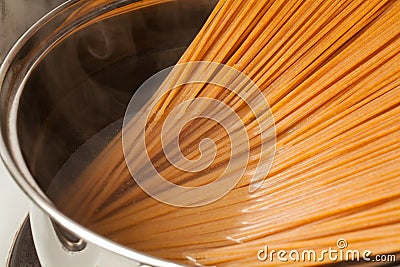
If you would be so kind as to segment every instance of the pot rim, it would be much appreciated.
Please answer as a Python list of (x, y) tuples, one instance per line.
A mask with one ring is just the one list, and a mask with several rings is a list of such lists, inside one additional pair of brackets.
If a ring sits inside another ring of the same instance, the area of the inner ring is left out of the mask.
[[(25, 163), (18, 140), (17, 125), (17, 115), (18, 101), (21, 93), (24, 87), (24, 83), (29, 76), (30, 72), (35, 68), (35, 65), (30, 66), (28, 72), (24, 74), (24, 81), (19, 84), (15, 96), (10, 96), (10, 88), (5, 88), (5, 81), (8, 73), (15, 63), (15, 60), (18, 54), (27, 42), (47, 23), (55, 18), (66, 9), (84, 1), (80, 0), (69, 0), (53, 9), (43, 16), (28, 29), (17, 41), (9, 51), (0, 67), (0, 100), (2, 104), (0, 107), (0, 156), (8, 173), (24, 193), (36, 206), (42, 210), (56, 222), (64, 227), (71, 232), (84, 240), (101, 248), (110, 251), (127, 258), (146, 264), (153, 266), (168, 267), (177, 267), (186, 266), (152, 256), (126, 247), (108, 239), (88, 229), (74, 221), (59, 211), (46, 196), (36, 183)], [(6, 102), (12, 101), (11, 108), (4, 104), (4, 98), (7, 97)], [(117, 4), (126, 3), (126, 0), (121, 0), (113, 2)], [(40, 54), (41, 57), (47, 51), (43, 51)], [(54, 42), (48, 47), (51, 49)], [(63, 36), (68, 35), (65, 32)], [(38, 61), (37, 57), (34, 61)]]

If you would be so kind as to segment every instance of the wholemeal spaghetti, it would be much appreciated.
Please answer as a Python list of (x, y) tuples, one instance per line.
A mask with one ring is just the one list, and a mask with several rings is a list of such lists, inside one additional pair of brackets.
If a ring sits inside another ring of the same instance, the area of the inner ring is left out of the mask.
[[(54, 201), (61, 210), (90, 229), (124, 245), (157, 256), (179, 262), (223, 266), (261, 266), (267, 263), (257, 260), (257, 252), (266, 245), (274, 249), (297, 250), (311, 249), (319, 252), (335, 245), (338, 239), (345, 238), (352, 249), (371, 250), (375, 255), (400, 252), (400, 1), (255, 1), (220, 0), (202, 29), (181, 58), (179, 63), (203, 61), (225, 64), (242, 72), (254, 81), (267, 99), (275, 122), (276, 148), (272, 169), (259, 189), (249, 194), (250, 177), (255, 171), (260, 150), (260, 125), (267, 116), (257, 120), (256, 115), (238, 95), (214, 84), (196, 84), (184, 85), (165, 94), (161, 89), (155, 93), (161, 97), (153, 109), (147, 125), (146, 139), (149, 156), (159, 172), (169, 181), (184, 186), (200, 186), (211, 182), (224, 172), (231, 155), (229, 134), (215, 121), (202, 118), (194, 120), (181, 131), (180, 142), (182, 153), (191, 160), (209, 152), (198, 150), (200, 140), (206, 138), (213, 139), (217, 153), (214, 162), (203, 171), (186, 172), (170, 164), (164, 154), (160, 136), (166, 117), (180, 104), (188, 100), (204, 97), (215, 99), (232, 107), (240, 117), (248, 134), (250, 149), (250, 161), (242, 178), (232, 191), (220, 199), (207, 205), (188, 208), (171, 206), (158, 201), (149, 196), (134, 182), (126, 165), (122, 145), (122, 133), (118, 134), (88, 167), (61, 192)], [(151, 178), (143, 164), (145, 153), (133, 150), (137, 167), (151, 183)], [(172, 72), (167, 81), (196, 74)], [(301, 265), (314, 265), (329, 262), (327, 258), (319, 262), (302, 262)], [(271, 264), (299, 265), (299, 263), (275, 261)], [(134, 128), (137, 122), (134, 117), (127, 126)], [(207, 114), (217, 114), (219, 110), (208, 110), (206, 105)], [(218, 75), (217, 70), (210, 70), (209, 76)], [(248, 90), (247, 85), (240, 85), (239, 90)]]

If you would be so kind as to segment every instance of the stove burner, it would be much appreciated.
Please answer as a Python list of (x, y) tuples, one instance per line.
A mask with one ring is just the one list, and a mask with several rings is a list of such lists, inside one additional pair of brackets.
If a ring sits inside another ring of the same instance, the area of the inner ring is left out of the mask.
[(12, 250), (11, 255), (7, 267), (20, 267), (24, 266), (35, 267), (41, 267), (35, 248), (33, 241), (30, 224), (29, 216), (27, 216), (18, 234)]

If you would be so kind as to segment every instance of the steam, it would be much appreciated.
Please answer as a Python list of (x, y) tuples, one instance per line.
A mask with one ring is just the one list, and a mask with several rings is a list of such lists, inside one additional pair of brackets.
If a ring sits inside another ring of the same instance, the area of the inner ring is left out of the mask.
[[(130, 94), (131, 85), (126, 83), (122, 85), (118, 84), (118, 74), (114, 75), (112, 69), (108, 77), (97, 74), (105, 68), (112, 65), (116, 59), (129, 58), (136, 54), (135, 44), (131, 33), (131, 24), (123, 20), (115, 23), (100, 22), (92, 25), (83, 30), (76, 33), (52, 50), (39, 65), (27, 84), (28, 88), (22, 99), (22, 109), (31, 110), (29, 114), (21, 111), (21, 121), (32, 120), (31, 124), (21, 124), (20, 139), (32, 145), (24, 145), (24, 153), (33, 174), (40, 178), (39, 184), (44, 189), (48, 187), (58, 171), (71, 154), (89, 138), (110, 124), (121, 119), (126, 108), (127, 100)], [(126, 97), (122, 92), (126, 90)], [(122, 74), (122, 70), (117, 70)], [(43, 114), (47, 115), (43, 119)]]
[(84, 41), (87, 42), (87, 50), (91, 56), (97, 59), (106, 60), (112, 57), (116, 54), (125, 52), (134, 53), (136, 54), (136, 50), (135, 45), (132, 39), (130, 31), (131, 31), (130, 27), (122, 27), (119, 25), (111, 24), (101, 21), (91, 26), (92, 31), (88, 33)]

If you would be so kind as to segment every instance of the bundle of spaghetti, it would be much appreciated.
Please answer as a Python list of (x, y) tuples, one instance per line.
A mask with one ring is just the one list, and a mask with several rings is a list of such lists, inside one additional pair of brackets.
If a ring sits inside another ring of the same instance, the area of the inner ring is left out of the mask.
[[(146, 127), (147, 152), (135, 150), (136, 142), (129, 147), (135, 159), (134, 165), (149, 182), (153, 183), (143, 159), (148, 155), (161, 175), (173, 183), (184, 186), (197, 186), (209, 183), (221, 174), (228, 164), (232, 149), (229, 144), (231, 136), (213, 120), (201, 119), (192, 120), (180, 133), (180, 146), (183, 154), (190, 159), (212, 154), (212, 151), (199, 151), (199, 141), (206, 137), (213, 139), (217, 153), (214, 161), (205, 171), (185, 172), (170, 164), (163, 153), (160, 135), (168, 114), (185, 101), (203, 97), (215, 99), (232, 107), (240, 117), (248, 134), (250, 149), (250, 160), (242, 178), (235, 188), (221, 199), (207, 205), (193, 208), (181, 208), (162, 203), (145, 194), (134, 181), (126, 165), (122, 147), (122, 133), (118, 134), (89, 166), (55, 200), (55, 204), (64, 212), (90, 229), (126, 246), (171, 260), (202, 265), (233, 266), (262, 266), (269, 262), (257, 260), (257, 252), (266, 245), (273, 250), (315, 250), (318, 256), (329, 247), (338, 248), (336, 241), (344, 238), (351, 250), (371, 250), (374, 255), (400, 252), (400, 10), (400, 1), (245, 1), (221, 0), (195, 39), (179, 62), (210, 61), (226, 64), (244, 73), (256, 83), (268, 101), (274, 119), (277, 139), (275, 157), (269, 175), (260, 188), (249, 195), (250, 178), (255, 171), (262, 141), (260, 137), (260, 123), (266, 122), (268, 131), (272, 129), (267, 116), (257, 120), (259, 110), (267, 112), (265, 107), (257, 106), (258, 110), (251, 110), (246, 103), (254, 97), (255, 92), (250, 91), (247, 99), (241, 99), (237, 94), (213, 84), (191, 84), (169, 91), (165, 90), (170, 83), (197, 74), (173, 71), (149, 103), (158, 99)], [(217, 69), (197, 70), (211, 77), (225, 74)], [(222, 113), (217, 107), (204, 106), (205, 114), (213, 115)], [(176, 123), (192, 112), (189, 101), (183, 113), (176, 117)], [(315, 265), (331, 261), (326, 257), (318, 261), (304, 261), (301, 265)], [(299, 262), (281, 262), (276, 260), (268, 263), (299, 266)], [(140, 119), (134, 117), (126, 127), (133, 129)], [(241, 83), (237, 90), (248, 92), (249, 86)]]

